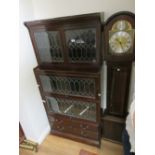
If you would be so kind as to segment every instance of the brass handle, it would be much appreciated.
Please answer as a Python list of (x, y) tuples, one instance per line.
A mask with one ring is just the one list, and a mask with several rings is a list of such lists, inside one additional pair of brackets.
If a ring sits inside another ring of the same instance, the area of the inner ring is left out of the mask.
[(87, 136), (87, 134), (85, 132), (81, 131), (81, 135), (83, 136)]
[(89, 128), (89, 127), (90, 126), (86, 126), (82, 128), (85, 130)]
[(64, 130), (64, 127), (63, 127), (61, 128), (60, 129), (60, 130)]

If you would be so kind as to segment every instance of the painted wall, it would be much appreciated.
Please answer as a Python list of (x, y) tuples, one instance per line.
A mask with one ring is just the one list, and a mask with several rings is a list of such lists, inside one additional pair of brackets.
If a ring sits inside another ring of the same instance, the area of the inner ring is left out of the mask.
[[(44, 19), (58, 17), (74, 15), (87, 13), (98, 12), (104, 12), (104, 20), (105, 20), (114, 13), (120, 11), (129, 11), (134, 12), (134, 6), (135, 1), (133, 0), (75, 0), (20, 0), (20, 102), (19, 106), (20, 108), (19, 118), (26, 135), (28, 139), (34, 140), (40, 143), (49, 131), (49, 126), (47, 118), (41, 99), (36, 83), (35, 78), (33, 73), (33, 69), (37, 64), (36, 60), (32, 46), (27, 29), (23, 25), (23, 21), (38, 19)], [(104, 95), (102, 99), (102, 105), (105, 109), (106, 105), (105, 93), (103, 90), (102, 94)], [(103, 77), (103, 86), (105, 89), (106, 78)], [(104, 66), (103, 69), (104, 75), (106, 72), (106, 66)]]
[(134, 12), (135, 8), (135, 0), (33, 0), (34, 12), (34, 18), (36, 19), (40, 19), (57, 17), (73, 15), (80, 14), (96, 12), (104, 12), (105, 14), (105, 18), (106, 20), (109, 16), (118, 11), (122, 11), (124, 10)]
[(19, 69), (20, 71), (19, 76), (19, 81), (20, 89), (19, 87), (20, 92), (19, 105), (19, 119), (20, 121), (27, 138), (36, 141), (40, 143), (48, 132), (50, 130), (47, 118), (41, 99), (36, 83), (36, 81), (33, 72), (33, 68), (38, 65), (37, 64), (36, 60), (32, 46), (28, 32), (26, 28), (23, 24), (23, 22), (28, 20), (32, 20), (34, 19), (33, 12), (32, 1), (30, 0), (21, 0), (20, 3), (20, 54), (20, 65)]

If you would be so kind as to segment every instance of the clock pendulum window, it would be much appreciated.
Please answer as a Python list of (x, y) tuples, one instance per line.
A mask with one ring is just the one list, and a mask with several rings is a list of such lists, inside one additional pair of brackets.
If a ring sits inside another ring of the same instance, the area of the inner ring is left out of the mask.
[(104, 111), (101, 120), (102, 118), (102, 134), (104, 138), (115, 141), (120, 142), (121, 142), (121, 138), (123, 127), (124, 129), (125, 120), (127, 113), (128, 101), (130, 81), (131, 67), (134, 60), (135, 54), (134, 37), (135, 17), (133, 13), (129, 12), (118, 12), (110, 17), (105, 23), (103, 26), (103, 35), (104, 45), (105, 45), (103, 49), (104, 55), (104, 59), (107, 63), (107, 107)]

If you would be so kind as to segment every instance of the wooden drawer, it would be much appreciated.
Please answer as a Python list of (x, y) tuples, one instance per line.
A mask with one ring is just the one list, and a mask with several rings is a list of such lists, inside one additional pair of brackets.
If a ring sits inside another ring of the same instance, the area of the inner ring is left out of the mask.
[(89, 130), (95, 132), (97, 132), (99, 128), (97, 124), (96, 123), (84, 122), (80, 121), (82, 120), (77, 120), (70, 117), (66, 118), (68, 117), (64, 118), (66, 117), (62, 117), (58, 115), (56, 116), (54, 116), (54, 123), (59, 124), (61, 124), (65, 126), (70, 126), (72, 128), (78, 128), (84, 130)]
[(91, 139), (96, 139), (96, 141), (99, 137), (99, 127), (95, 124), (93, 125), (88, 123), (84, 123), (79, 121), (76, 121), (72, 119), (68, 119), (64, 118), (59, 117), (59, 116), (55, 118), (54, 121), (52, 128), (52, 129), (60, 132), (72, 134), (82, 137), (90, 138)]
[(89, 130), (80, 129), (74, 128), (73, 131), (73, 133), (79, 136), (80, 136), (88, 138), (95, 139), (97, 140), (99, 137), (98, 131), (94, 132), (93, 132)]
[(95, 139), (97, 140), (99, 137), (98, 131), (94, 132), (89, 130), (77, 128), (74, 127), (69, 125), (57, 123), (54, 123), (53, 126), (53, 130), (55, 130), (61, 132), (72, 134), (79, 136), (88, 138)]

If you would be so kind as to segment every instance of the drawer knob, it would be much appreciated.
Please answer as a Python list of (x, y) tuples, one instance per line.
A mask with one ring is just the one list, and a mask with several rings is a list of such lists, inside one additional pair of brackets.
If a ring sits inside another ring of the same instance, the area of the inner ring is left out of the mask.
[(80, 127), (83, 128), (83, 126), (84, 125), (80, 124)]
[(84, 133), (85, 132), (81, 131), (81, 135), (84, 135)]
[(98, 93), (99, 98), (101, 95), (101, 93)]
[(83, 136), (87, 136), (87, 134), (85, 132), (81, 131), (81, 135)]
[(86, 126), (82, 128), (85, 129), (85, 130), (89, 128), (90, 127)]
[(117, 68), (118, 73), (120, 70), (120, 68)]

